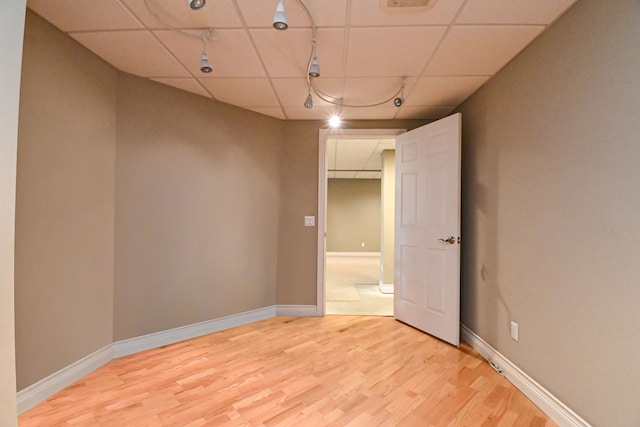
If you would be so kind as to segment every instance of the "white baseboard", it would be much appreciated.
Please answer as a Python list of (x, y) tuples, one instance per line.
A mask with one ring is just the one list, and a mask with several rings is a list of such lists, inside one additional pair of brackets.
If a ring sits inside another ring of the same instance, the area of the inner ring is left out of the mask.
[(378, 256), (378, 257), (382, 254), (379, 252), (327, 252), (326, 254), (327, 256), (338, 257), (359, 257)]
[(21, 390), (17, 394), (17, 409), (19, 415), (47, 399), (103, 365), (113, 359), (113, 354), (112, 343), (103, 348), (71, 364), (49, 376)]
[(379, 287), (380, 291), (384, 294), (394, 294), (394, 284), (386, 284), (381, 281), (379, 281)]
[(554, 421), (561, 427), (592, 427), (588, 423), (553, 395), (475, 333), (466, 326), (461, 323), (461, 331), (462, 339), (468, 343), (473, 348), (486, 360), (495, 364), (503, 371), (504, 376)]
[(318, 310), (316, 305), (276, 305), (276, 316), (295, 316), (306, 317), (321, 316), (321, 314), (318, 314)]
[(192, 338), (277, 316), (318, 316), (317, 305), (277, 305), (263, 308), (223, 317), (133, 338), (115, 342), (83, 358), (18, 392), (17, 397), (18, 414), (21, 414), (52, 396), (56, 393), (115, 358), (178, 342)]
[(118, 341), (113, 344), (113, 350), (114, 358), (116, 358), (167, 345), (215, 332), (276, 316), (276, 310), (275, 305), (263, 308), (254, 310), (201, 322), (129, 339)]

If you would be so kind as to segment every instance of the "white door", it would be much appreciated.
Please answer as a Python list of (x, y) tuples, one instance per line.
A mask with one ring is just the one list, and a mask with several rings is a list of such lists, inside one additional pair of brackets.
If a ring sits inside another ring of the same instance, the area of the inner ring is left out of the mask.
[(394, 315), (397, 319), (454, 345), (459, 346), (460, 216), (460, 171), (461, 115), (459, 113), (398, 136), (396, 144), (396, 168), (395, 289)]

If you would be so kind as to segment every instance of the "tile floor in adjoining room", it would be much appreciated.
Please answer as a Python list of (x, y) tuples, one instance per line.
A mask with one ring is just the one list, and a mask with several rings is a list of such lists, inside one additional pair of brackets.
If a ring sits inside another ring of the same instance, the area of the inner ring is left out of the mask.
[(325, 314), (354, 315), (368, 315), (393, 316), (393, 294), (383, 294), (379, 288), (380, 256), (337, 256), (328, 254), (326, 258), (325, 293)]

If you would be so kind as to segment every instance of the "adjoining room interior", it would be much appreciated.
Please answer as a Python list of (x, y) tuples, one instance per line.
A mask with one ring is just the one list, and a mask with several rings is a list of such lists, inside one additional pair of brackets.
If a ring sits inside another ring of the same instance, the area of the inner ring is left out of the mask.
[[(229, 410), (229, 422), (267, 421), (251, 410), (273, 402), (275, 416), (321, 425), (337, 418), (367, 425), (370, 406), (396, 423), (401, 415), (435, 423), (499, 424), (637, 427), (640, 341), (640, 271), (637, 266), (640, 229), (638, 200), (640, 112), (640, 3), (636, 0), (432, 0), (418, 12), (388, 10), (409, 3), (374, 0), (305, 0), (318, 22), (312, 27), (298, 1), (208, 0), (201, 10), (191, 9), (188, 1), (140, 0), (16, 0), (0, 2), (0, 88), (0, 426), (16, 427), (19, 414), (45, 418), (50, 405), (68, 403), (68, 419), (79, 421), (74, 400), (52, 398), (59, 392), (72, 393), (84, 379), (117, 380), (92, 373), (180, 347), (192, 350), (197, 342), (222, 339), (229, 357), (197, 372), (207, 393), (226, 365), (239, 367), (228, 374), (249, 393), (219, 402), (209, 394), (201, 412), (165, 389), (144, 388), (151, 400), (193, 410), (192, 422), (203, 424), (214, 402)], [(322, 219), (319, 134), (327, 130), (327, 117), (341, 111), (343, 129), (418, 129), (456, 113), (462, 114), (461, 349), (445, 345), (428, 348), (431, 338), (384, 316), (323, 316), (324, 298), (318, 296), (320, 274), (319, 225), (304, 226), (307, 217)], [(260, 371), (273, 379), (273, 394), (251, 384), (260, 374), (241, 366), (252, 335), (274, 365), (296, 355), (322, 356), (315, 367), (282, 364), (277, 371)], [(347, 354), (387, 358), (349, 375), (330, 364), (342, 361), (336, 348), (325, 354), (323, 343), (340, 342)], [(199, 37), (185, 36), (160, 24), (144, 4), (150, 2), (177, 19), (179, 30), (197, 30)], [(287, 31), (273, 27), (274, 9), (282, 3), (289, 15)], [(433, 368), (443, 375), (428, 388), (411, 387)], [(330, 368), (331, 391), (313, 380), (314, 369)], [(115, 411), (147, 407), (138, 396), (106, 410)], [(401, 351), (417, 346), (423, 353), (408, 358)]]
[(325, 297), (325, 314), (378, 315), (393, 316), (393, 241), (395, 181), (394, 156), (395, 138), (387, 136), (376, 136), (374, 132), (363, 131), (362, 135), (344, 139), (332, 137), (326, 140), (327, 162), (326, 250)]

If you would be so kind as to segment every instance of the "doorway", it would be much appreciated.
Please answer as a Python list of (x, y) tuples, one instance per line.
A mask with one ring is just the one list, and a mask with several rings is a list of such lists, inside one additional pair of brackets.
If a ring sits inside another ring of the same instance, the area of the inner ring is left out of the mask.
[[(321, 129), (319, 147), (318, 270), (318, 314), (393, 315), (393, 241), (385, 234), (383, 188), (383, 151), (393, 154), (396, 136), (406, 131), (402, 129), (364, 130)], [(393, 212), (393, 192), (387, 188), (386, 203), (392, 202), (390, 212)], [(393, 237), (393, 218), (387, 218), (387, 230), (389, 226)], [(385, 281), (385, 264), (387, 269)]]

